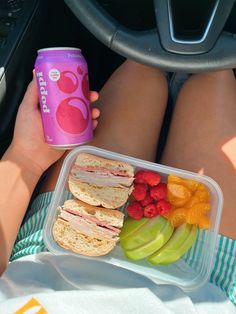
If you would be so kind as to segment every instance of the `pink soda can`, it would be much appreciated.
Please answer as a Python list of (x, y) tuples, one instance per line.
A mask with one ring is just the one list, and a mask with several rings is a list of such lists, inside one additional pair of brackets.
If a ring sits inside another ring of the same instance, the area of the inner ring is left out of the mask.
[(38, 54), (35, 64), (35, 74), (37, 82), (40, 107), (41, 111), (45, 140), (49, 145), (59, 149), (70, 148), (89, 142), (93, 137), (92, 118), (91, 118), (89, 94), (88, 67), (85, 59), (81, 53), (81, 49), (66, 47), (39, 49)]

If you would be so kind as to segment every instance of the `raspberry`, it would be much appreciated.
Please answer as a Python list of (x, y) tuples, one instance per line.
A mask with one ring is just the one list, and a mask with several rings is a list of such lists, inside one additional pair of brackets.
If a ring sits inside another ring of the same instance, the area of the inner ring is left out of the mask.
[(143, 176), (145, 172), (146, 171), (141, 170), (137, 172), (134, 177), (135, 177), (134, 183), (140, 184), (144, 184), (146, 183), (144, 178)]
[(147, 191), (146, 196), (143, 200), (140, 201), (142, 202), (140, 202), (143, 207), (148, 206), (146, 205), (152, 204), (154, 200), (153, 199)]
[(171, 205), (168, 201), (161, 199), (163, 200), (158, 201), (158, 204), (157, 202), (156, 207), (158, 214), (163, 215), (167, 213), (171, 210)]
[(145, 205), (144, 212), (144, 216), (148, 218), (151, 218), (156, 216), (157, 214), (158, 216), (158, 212), (156, 206), (154, 204), (150, 204), (146, 206)]
[(135, 175), (135, 183), (141, 183), (145, 184), (145, 183), (151, 186), (155, 186), (159, 184), (161, 180), (161, 178), (159, 174), (155, 172), (147, 170), (139, 170)]
[(140, 202), (135, 201), (134, 202), (130, 204), (127, 208), (127, 212), (129, 216), (133, 218), (138, 220), (142, 218), (143, 216), (143, 211), (142, 206), (138, 203)]
[(147, 191), (146, 189), (146, 185), (144, 184), (135, 184), (134, 186), (134, 190), (132, 192), (133, 197), (138, 201), (139, 201), (143, 200), (146, 196)]
[(150, 192), (151, 197), (156, 200), (158, 200), (165, 199), (167, 195), (167, 185), (164, 183), (159, 183), (157, 186), (153, 187), (151, 187)]

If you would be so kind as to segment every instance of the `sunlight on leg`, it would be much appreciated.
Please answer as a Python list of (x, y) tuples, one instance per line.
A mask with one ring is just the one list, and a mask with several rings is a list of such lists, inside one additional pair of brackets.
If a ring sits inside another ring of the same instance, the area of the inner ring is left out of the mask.
[(224, 144), (221, 149), (236, 171), (236, 137), (235, 137), (231, 139)]

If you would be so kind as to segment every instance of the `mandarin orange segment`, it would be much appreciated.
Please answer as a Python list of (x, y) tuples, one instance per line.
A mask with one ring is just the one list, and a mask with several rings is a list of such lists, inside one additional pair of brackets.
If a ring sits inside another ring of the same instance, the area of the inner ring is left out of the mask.
[(206, 214), (211, 208), (211, 204), (208, 202), (205, 202), (197, 204), (199, 205), (198, 210), (199, 210), (205, 213)]
[(186, 218), (186, 222), (189, 224), (198, 224), (200, 217), (199, 215), (191, 214), (189, 215), (187, 215)]
[(195, 205), (191, 208), (190, 209), (188, 212), (189, 213), (195, 213), (199, 215), (200, 213), (200, 215), (205, 214), (210, 210), (211, 206), (209, 203), (199, 203)]
[(165, 216), (171, 223), (175, 227), (177, 227), (184, 223), (194, 224), (203, 229), (209, 228), (210, 220), (206, 214), (210, 210), (211, 206), (209, 202), (210, 194), (205, 185), (199, 182), (193, 180), (185, 179), (173, 175), (169, 175), (167, 187), (168, 187), (168, 199), (174, 208)]
[(198, 224), (201, 217), (206, 214), (207, 210), (208, 212), (210, 208), (210, 204), (208, 203), (200, 203), (195, 205), (187, 211), (187, 215), (186, 219), (189, 224)]
[(193, 192), (194, 192), (198, 189), (199, 183), (199, 182), (193, 180), (187, 179), (189, 180), (185, 179), (183, 183), (183, 185)]
[(199, 198), (197, 196), (193, 195), (189, 200), (187, 203), (186, 202), (184, 206), (187, 210), (188, 209), (199, 203)]
[(169, 175), (168, 178), (168, 183), (176, 183), (184, 186), (193, 192), (195, 192), (197, 189), (199, 185), (199, 182), (198, 182), (194, 180), (180, 178), (180, 177), (172, 175)]
[(168, 188), (168, 199), (171, 204), (177, 207), (180, 207), (184, 205), (190, 198), (192, 194), (190, 190), (182, 185), (174, 183), (169, 183), (167, 184)]
[(186, 210), (183, 208), (178, 208), (176, 209), (171, 211), (168, 220), (169, 218), (170, 223), (175, 227), (177, 227), (181, 225), (182, 224), (186, 223)]
[(210, 226), (210, 221), (209, 217), (208, 217), (204, 215), (202, 215), (199, 219), (199, 220), (198, 224), (199, 228), (204, 229), (208, 229)]
[(169, 175), (168, 178), (168, 183), (173, 183), (182, 184), (183, 179), (177, 176), (173, 175)]
[(209, 191), (207, 189), (203, 184), (199, 184), (199, 186), (197, 190), (194, 195), (199, 198), (199, 201), (202, 202), (208, 202), (210, 197)]

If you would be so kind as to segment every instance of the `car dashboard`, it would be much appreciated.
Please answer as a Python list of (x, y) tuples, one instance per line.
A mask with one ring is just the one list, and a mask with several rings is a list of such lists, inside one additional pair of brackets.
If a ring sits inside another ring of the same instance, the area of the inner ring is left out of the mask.
[(1, 137), (0, 154), (4, 151), (10, 140), (16, 111), (24, 91), (26, 82), (29, 78), (24, 73), (32, 73), (29, 69), (32, 65), (32, 57), (27, 50), (28, 43), (34, 42), (34, 31), (39, 27), (40, 17), (40, 8), (39, 1), (35, 0), (2, 0), (0, 3), (0, 139)]

